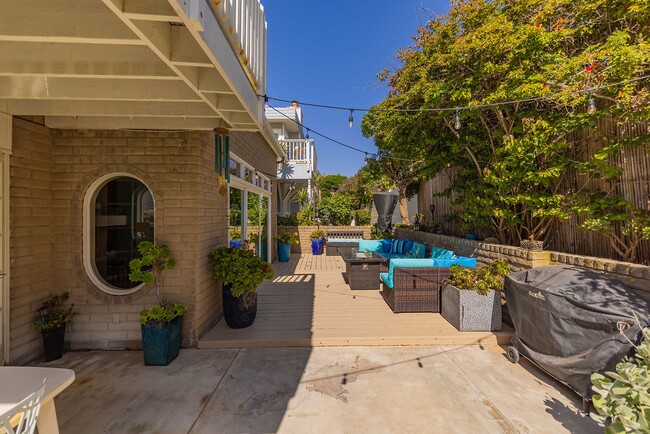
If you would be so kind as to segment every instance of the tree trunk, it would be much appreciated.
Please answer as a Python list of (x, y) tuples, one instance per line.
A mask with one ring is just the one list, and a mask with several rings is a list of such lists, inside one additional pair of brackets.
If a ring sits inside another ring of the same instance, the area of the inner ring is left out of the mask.
[(399, 205), (400, 213), (402, 220), (402, 224), (409, 224), (408, 206), (408, 202), (405, 193), (402, 192), (406, 189), (400, 189), (399, 196)]

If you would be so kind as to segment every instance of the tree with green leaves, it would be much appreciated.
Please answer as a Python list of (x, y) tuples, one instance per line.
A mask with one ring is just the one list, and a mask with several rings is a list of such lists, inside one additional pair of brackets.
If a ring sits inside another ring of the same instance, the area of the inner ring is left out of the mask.
[(337, 191), (342, 184), (348, 177), (338, 174), (333, 174), (331, 175), (322, 175), (322, 179), (320, 183), (320, 190), (323, 197), (328, 197)]
[[(365, 136), (373, 136), (378, 147), (392, 156), (424, 162), (418, 169), (420, 178), (433, 177), (446, 167), (456, 167), (450, 189), (440, 193), (453, 197), (462, 210), (460, 217), (470, 224), (490, 228), (501, 241), (516, 244), (524, 238), (547, 239), (554, 233), (555, 225), (569, 217), (577, 205), (589, 216), (585, 229), (615, 233), (621, 225), (588, 204), (594, 194), (613, 195), (617, 192), (595, 191), (593, 180), (614, 184), (623, 169), (614, 157), (627, 147), (648, 142), (648, 128), (635, 136), (621, 133), (616, 127), (650, 119), (648, 81), (629, 81), (650, 74), (650, 4), (640, 0), (586, 0), (578, 2), (571, 0), (454, 0), (448, 14), (434, 18), (418, 29), (413, 44), (397, 53), (402, 66), (394, 71), (384, 71), (379, 75), (389, 86), (389, 96), (364, 117), (362, 126)], [(602, 147), (592, 155), (575, 146), (577, 136), (599, 136)], [(618, 254), (628, 258), (635, 256), (626, 250), (638, 243), (628, 236)], [(647, 225), (642, 215), (629, 233), (643, 234)], [(614, 130), (603, 130), (605, 118)], [(528, 100), (511, 104), (499, 104), (511, 100)]]

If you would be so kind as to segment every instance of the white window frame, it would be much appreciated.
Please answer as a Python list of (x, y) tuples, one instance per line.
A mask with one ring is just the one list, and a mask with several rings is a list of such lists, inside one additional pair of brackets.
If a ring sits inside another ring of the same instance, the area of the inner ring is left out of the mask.
[[(231, 152), (230, 159), (236, 161), (240, 166), (240, 171), (239, 176), (231, 175), (227, 198), (228, 231), (228, 244), (231, 240), (230, 233), (230, 187), (238, 189), (242, 191), (241, 216), (242, 239), (246, 239), (248, 235), (248, 230), (247, 226), (248, 218), (248, 193), (254, 193), (259, 196), (260, 204), (260, 210), (262, 197), (267, 197), (268, 201), (267, 224), (267, 257), (270, 263), (272, 260), (272, 235), (271, 231), (272, 213), (272, 186), (269, 178), (253, 168), (253, 166), (247, 163), (242, 159)], [(244, 180), (244, 168), (248, 168), (251, 172), (251, 182)], [(261, 186), (254, 185), (255, 176), (259, 176), (261, 180)], [(264, 181), (268, 181), (269, 189), (263, 189)]]
[[(102, 291), (111, 295), (122, 296), (133, 294), (142, 288), (145, 284), (141, 283), (133, 288), (128, 289), (118, 288), (108, 285), (101, 276), (96, 266), (94, 257), (95, 243), (95, 201), (100, 190), (109, 182), (114, 179), (122, 177), (126, 177), (134, 179), (142, 183), (149, 191), (152, 195), (154, 206), (154, 218), (155, 220), (156, 200), (151, 188), (140, 178), (130, 173), (122, 172), (112, 172), (97, 179), (89, 186), (84, 197), (83, 210), (83, 264), (87, 275), (94, 285)], [(154, 220), (154, 240), (156, 227)]]

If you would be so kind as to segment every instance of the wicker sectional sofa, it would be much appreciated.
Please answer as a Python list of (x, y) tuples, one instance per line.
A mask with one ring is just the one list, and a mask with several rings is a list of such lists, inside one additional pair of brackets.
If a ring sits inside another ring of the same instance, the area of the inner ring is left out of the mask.
[(467, 267), (476, 267), (476, 258), (469, 258), (457, 257), (452, 259), (391, 259), (388, 271), (380, 274), (382, 282), (383, 295), (387, 303), (395, 313), (406, 312), (440, 312), (440, 296), (444, 280), (450, 275), (449, 267), (455, 264)]

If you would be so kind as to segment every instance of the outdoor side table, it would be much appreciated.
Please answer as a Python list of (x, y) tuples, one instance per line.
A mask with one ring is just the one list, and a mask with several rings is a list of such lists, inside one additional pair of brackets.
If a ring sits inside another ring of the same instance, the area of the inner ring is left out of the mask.
[(341, 255), (346, 264), (346, 274), (349, 285), (352, 290), (380, 290), (380, 274), (382, 267), (386, 267), (388, 262), (387, 259), (375, 252), (360, 252), (353, 248), (349, 253)]

